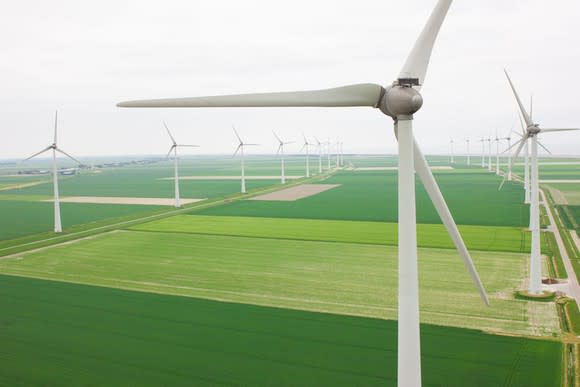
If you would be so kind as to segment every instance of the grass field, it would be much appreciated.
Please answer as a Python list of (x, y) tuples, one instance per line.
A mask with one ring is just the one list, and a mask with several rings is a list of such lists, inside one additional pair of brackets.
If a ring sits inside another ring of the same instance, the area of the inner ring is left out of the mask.
[[(222, 235), (262, 237), (270, 238), (374, 244), (397, 245), (398, 239), (398, 227), (396, 223), (307, 219), (243, 217), (179, 215), (131, 227), (135, 230), (148, 231), (177, 232)], [(460, 231), (468, 248), (476, 250), (516, 252), (527, 252), (530, 248), (529, 233), (520, 228), (478, 226), (460, 225)], [(443, 225), (419, 224), (417, 228), (418, 245), (423, 247), (446, 248), (453, 249), (454, 246)]]
[[(560, 200), (557, 200), (557, 204), (580, 205), (580, 184), (568, 183), (556, 184), (558, 183), (549, 183), (548, 186), (553, 189), (559, 190), (559, 195), (558, 195)], [(561, 195), (564, 198), (560, 198)]]
[[(390, 246), (191, 234), (155, 232), (120, 231), (69, 244), (29, 253), (18, 254), (9, 259), (0, 259), (0, 273), (122, 288), (278, 307), (343, 314), (394, 319), (396, 314), (396, 285), (397, 273), (396, 248)], [(549, 335), (560, 332), (553, 303), (533, 303), (513, 299), (512, 292), (521, 286), (522, 275), (527, 269), (527, 257), (523, 254), (474, 252), (473, 257), (492, 300), (492, 308), (483, 305), (460, 258), (451, 250), (421, 248), (419, 252), (420, 260), (422, 321), (442, 325), (474, 328), (499, 332), (538, 335)]]
[[(187, 298), (5, 276), (0, 276), (0, 342), (0, 384), (5, 385), (198, 385), (273, 385), (394, 386), (396, 382), (396, 322), (391, 321), (234, 304)], [(562, 344), (556, 342), (490, 335), (478, 331), (422, 325), (423, 386), (560, 386)]]
[[(294, 202), (242, 201), (204, 211), (200, 214), (211, 215), (257, 216), (270, 217), (326, 219), (397, 222), (397, 171), (363, 172), (342, 171), (325, 180), (324, 183), (342, 185), (329, 191)], [(518, 184), (506, 184), (501, 192), (497, 190), (501, 178), (485, 174), (461, 173), (436, 173), (437, 181), (455, 219), (458, 224), (523, 227), (528, 223), (529, 217), (528, 207), (523, 204), (523, 191)], [(417, 223), (439, 224), (440, 220), (423, 187), (417, 182)], [(469, 187), (468, 194), (465, 187)]]

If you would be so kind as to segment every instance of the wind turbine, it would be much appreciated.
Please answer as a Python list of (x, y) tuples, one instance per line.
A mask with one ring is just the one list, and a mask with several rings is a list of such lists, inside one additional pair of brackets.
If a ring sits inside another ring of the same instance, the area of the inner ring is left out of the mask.
[(454, 141), (451, 137), (450, 142), (450, 152), (451, 150), (450, 163), (453, 164), (454, 162), (454, 151), (453, 144), (454, 146)]
[(499, 150), (500, 142), (501, 139), (498, 136), (497, 129), (496, 132), (496, 136), (494, 140), (496, 143), (496, 175), (499, 176), (500, 174), (500, 154)]
[(29, 160), (47, 151), (52, 149), (52, 157), (53, 161), (52, 165), (53, 185), (54, 218), (54, 232), (58, 233), (62, 232), (62, 227), (60, 209), (59, 191), (58, 182), (58, 176), (56, 162), (56, 152), (59, 152), (64, 155), (81, 165), (82, 163), (61, 149), (57, 145), (57, 132), (58, 112), (55, 113), (54, 132), (54, 139), (53, 143), (42, 150), (23, 160)]
[(235, 128), (233, 126), (233, 130), (235, 134), (239, 141), (239, 144), (235, 151), (233, 155), (234, 157), (240, 150), (241, 156), (241, 191), (242, 193), (246, 193), (245, 175), (244, 162), (244, 147), (247, 146), (255, 146), (260, 144), (256, 144), (244, 143)]
[(314, 144), (312, 144), (308, 142), (304, 134), (303, 135), (304, 141), (303, 146), (301, 150), (306, 150), (306, 177), (309, 178), (310, 176), (309, 154), (309, 147)]
[(485, 140), (488, 142), (488, 171), (492, 172), (492, 154), (491, 156), (492, 151), (491, 148), (492, 148), (491, 144), (492, 140), (491, 137), (489, 137)]
[(279, 148), (278, 146), (277, 154), (280, 154), (281, 160), (281, 184), (285, 184), (285, 170), (284, 149), (284, 145), (290, 144), (294, 142), (293, 141), (289, 142), (283, 142), (275, 132), (273, 132), (274, 136), (275, 136), (279, 143)]
[(470, 166), (470, 139), (466, 138), (465, 141), (466, 141), (467, 157), (467, 166)]
[(525, 109), (506, 70), (504, 70), (506, 76), (520, 110), (526, 126), (522, 137), (514, 146), (518, 145), (513, 159), (517, 158), (522, 149), (529, 140), (531, 143), (531, 187), (530, 226), (532, 238), (531, 241), (531, 260), (530, 269), (529, 294), (537, 294), (541, 293), (541, 273), (540, 238), (540, 230), (539, 189), (539, 178), (537, 149), (539, 145), (547, 151), (551, 153), (548, 149), (538, 142), (537, 135), (543, 133), (577, 130), (576, 128), (556, 129), (548, 129), (540, 128), (539, 124), (534, 123), (532, 119), (531, 108), (529, 115)]
[(331, 142), (329, 136), (325, 144), (327, 145), (327, 169), (330, 170), (331, 168)]
[(172, 145), (169, 150), (166, 157), (170, 157), (169, 156), (173, 150), (174, 154), (174, 169), (175, 191), (175, 207), (178, 208), (181, 206), (180, 201), (179, 185), (178, 166), (177, 147), (198, 147), (198, 145), (190, 145), (178, 144), (172, 135), (165, 121), (163, 121), (164, 126), (172, 142)]
[(482, 145), (481, 162), (481, 167), (484, 168), (485, 168), (485, 139), (482, 137), (480, 140), (480, 141)]
[(122, 102), (119, 107), (331, 107), (345, 107), (364, 106), (376, 108), (394, 120), (394, 128), (398, 141), (399, 164), (398, 173), (399, 228), (398, 259), (399, 270), (398, 291), (398, 387), (421, 386), (421, 367), (419, 321), (419, 297), (415, 189), (415, 170), (419, 177), (470, 273), (484, 302), (488, 303), (485, 291), (455, 223), (426, 161), (413, 136), (413, 116), (421, 108), (423, 101), (420, 91), (424, 81), (435, 40), (452, 0), (439, 0), (399, 74), (393, 82), (385, 87), (377, 84), (358, 84), (329, 89), (291, 92), (266, 93)]
[[(511, 171), (512, 165), (512, 161), (510, 153), (508, 151), (507, 155), (508, 161), (507, 175), (507, 179), (508, 181), (512, 181), (512, 175)], [(509, 135), (503, 139), (507, 141), (508, 145), (507, 150), (511, 149), (511, 129)]]
[(340, 141), (337, 140), (336, 145), (336, 151), (335, 155), (336, 159), (336, 168), (339, 168), (340, 166), (340, 160), (339, 156), (340, 150)]
[(315, 139), (319, 156), (319, 174), (323, 173), (322, 172), (322, 145), (324, 144), (315, 137)]

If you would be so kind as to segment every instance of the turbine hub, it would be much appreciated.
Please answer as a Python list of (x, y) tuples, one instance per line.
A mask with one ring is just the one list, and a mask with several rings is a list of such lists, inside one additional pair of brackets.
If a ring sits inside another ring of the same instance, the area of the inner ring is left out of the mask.
[(533, 124), (535, 125), (532, 125), (527, 128), (527, 132), (532, 135), (534, 135), (540, 133), (541, 130), (537, 124)]
[(420, 93), (409, 85), (395, 85), (387, 87), (379, 103), (379, 109), (385, 114), (395, 119), (401, 116), (411, 116), (420, 109), (423, 103), (423, 99)]

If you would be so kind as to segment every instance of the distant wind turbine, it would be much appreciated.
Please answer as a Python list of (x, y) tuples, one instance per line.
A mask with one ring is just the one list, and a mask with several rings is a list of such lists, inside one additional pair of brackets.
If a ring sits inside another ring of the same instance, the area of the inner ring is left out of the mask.
[(301, 150), (306, 150), (306, 177), (309, 178), (310, 176), (309, 154), (309, 147), (314, 144), (309, 143), (304, 134), (303, 133), (303, 137), (304, 141), (303, 146)]
[(415, 182), (415, 173), (419, 176), (430, 198), (457, 248), (477, 287), (483, 300), (487, 304), (487, 296), (468, 252), (426, 160), (413, 136), (413, 115), (419, 111), (423, 103), (420, 91), (424, 82), (432, 50), (438, 33), (451, 4), (451, 0), (439, 0), (397, 77), (385, 87), (377, 84), (356, 84), (331, 89), (288, 92), (265, 93), (122, 102), (118, 106), (124, 107), (331, 107), (348, 107), (363, 106), (376, 108), (394, 120), (394, 129), (398, 142), (399, 165), (398, 170), (399, 229), (398, 258), (399, 271), (398, 278), (398, 367), (397, 374), (399, 387), (421, 387), (421, 372), (419, 302)]
[(467, 156), (467, 166), (470, 166), (470, 139), (468, 138), (465, 139), (466, 144)]
[(531, 192), (530, 221), (530, 228), (532, 236), (531, 243), (531, 259), (530, 270), (529, 293), (534, 294), (538, 294), (542, 292), (541, 285), (540, 219), (539, 200), (539, 181), (538, 158), (537, 151), (539, 145), (547, 151), (551, 153), (546, 147), (539, 143), (537, 138), (538, 134), (543, 133), (578, 130), (577, 128), (554, 129), (548, 129), (540, 128), (539, 124), (534, 123), (532, 117), (532, 108), (528, 114), (524, 107), (506, 70), (504, 70), (506, 76), (520, 110), (522, 116), (526, 127), (522, 134), (522, 138), (513, 146), (517, 146), (514, 158), (517, 158), (522, 149), (529, 140), (531, 143)]
[(485, 142), (486, 140), (482, 137), (480, 140), (480, 141), (482, 145), (481, 162), (481, 167), (484, 168), (485, 168)]
[(52, 157), (53, 161), (52, 165), (53, 185), (54, 218), (54, 232), (58, 233), (62, 232), (59, 192), (58, 181), (58, 173), (56, 163), (56, 152), (59, 152), (82, 166), (81, 162), (64, 151), (57, 146), (57, 132), (58, 112), (55, 113), (54, 132), (54, 139), (53, 143), (42, 150), (23, 160), (29, 160), (43, 153), (52, 149)]
[(450, 150), (451, 154), (450, 159), (450, 163), (453, 164), (454, 162), (454, 141), (451, 137), (450, 142)]
[(319, 156), (319, 174), (323, 173), (322, 172), (322, 149), (323, 143), (320, 141), (315, 136), (315, 139)]
[(180, 202), (179, 181), (178, 170), (178, 166), (177, 147), (198, 147), (198, 145), (192, 145), (178, 144), (171, 133), (165, 121), (162, 122), (172, 142), (172, 145), (169, 150), (166, 157), (168, 158), (173, 150), (174, 154), (174, 170), (175, 192), (175, 207), (178, 208), (181, 206)]
[(256, 146), (260, 144), (256, 144), (244, 143), (235, 128), (236, 127), (232, 127), (235, 134), (239, 141), (239, 144), (235, 151), (233, 155), (234, 157), (240, 150), (241, 158), (241, 191), (242, 193), (246, 193), (245, 169), (244, 166), (244, 147), (249, 146)]
[(278, 135), (274, 132), (273, 131), (274, 136), (275, 136), (279, 143), (278, 149), (277, 150), (277, 154), (279, 154), (281, 159), (281, 184), (285, 184), (286, 180), (285, 179), (285, 168), (284, 149), (284, 145), (294, 143), (293, 141), (287, 142), (283, 142)]

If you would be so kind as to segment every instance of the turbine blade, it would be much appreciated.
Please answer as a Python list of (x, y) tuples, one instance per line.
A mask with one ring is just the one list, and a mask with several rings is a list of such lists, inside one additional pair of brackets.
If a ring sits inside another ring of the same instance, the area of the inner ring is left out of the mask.
[(239, 141), (240, 144), (243, 144), (243, 142), (239, 135), (234, 126), (232, 126), (234, 132)]
[(30, 160), (36, 156), (41, 154), (52, 148), (50, 145), (42, 150), (34, 154), (23, 160), (24, 161)]
[(416, 141), (414, 141), (414, 157), (416, 173), (418, 174), (429, 196), (449, 234), (464, 263), (470, 274), (474, 283), (479, 291), (480, 296), (485, 304), (489, 306), (489, 301), (484, 287), (480, 279), (474, 264), (450, 212), (430, 169), (429, 166)]
[(436, 38), (450, 6), (453, 0), (439, 0), (432, 12), (429, 18), (405, 62), (398, 78), (417, 78), (419, 82), (418, 90), (424, 82), (431, 54)]
[(57, 148), (54, 149), (59, 152), (76, 162), (81, 165), (83, 165), (84, 164), (69, 154), (62, 150), (57, 147)]
[(185, 144), (177, 144), (174, 146), (179, 147), (200, 147), (199, 145)]
[[(504, 153), (508, 153), (508, 152), (519, 144), (519, 141), (517, 142), (512, 145), (507, 149), (502, 152), (502, 154)], [(521, 134), (520, 137), (522, 137)]]
[(562, 128), (550, 129), (552, 128), (544, 129), (543, 128), (539, 131), (544, 132), (554, 132), (569, 131), (573, 131), (580, 130), (580, 129), (576, 128)]
[(172, 145), (169, 150), (166, 156), (166, 158), (169, 158), (170, 155), (173, 150), (176, 146), (177, 145)]
[(548, 154), (552, 155), (552, 152), (546, 147), (538, 141), (537, 140), (537, 144), (545, 150)]
[(276, 153), (276, 155), (279, 155), (281, 150), (282, 150), (284, 143), (280, 143)]
[(375, 84), (357, 84), (328, 89), (303, 91), (262, 93), (182, 98), (177, 98), (118, 102), (117, 107), (336, 107), (363, 106), (376, 107), (384, 90), (382, 86)]
[(518, 116), (521, 126), (523, 136), (524, 135), (526, 134), (526, 129), (524, 124), (522, 120), (522, 118), (520, 114), (518, 114)]
[(232, 154), (232, 158), (235, 157), (238, 152), (243, 145), (240, 143), (236, 149), (233, 155)]
[(260, 144), (254, 143), (245, 143), (242, 145), (247, 146), (260, 146)]
[(534, 124), (533, 123), (530, 117), (526, 111), (519, 97), (511, 80), (506, 70), (504, 68), (504, 72), (507, 78), (511, 88), (513, 92), (519, 107), (522, 115), (527, 126), (531, 126)]
[[(501, 182), (499, 188), (498, 186), (498, 191), (500, 191), (505, 183), (507, 179), (508, 173), (506, 173), (503, 178)], [(511, 167), (510, 170), (511, 172)]]
[(272, 132), (280, 144), (283, 144), (282, 140), (281, 140), (277, 134), (273, 131)]
[(515, 144), (519, 144), (513, 158), (514, 161), (518, 158), (519, 154), (524, 146), (527, 140), (527, 137), (524, 137)]
[(174, 145), (176, 144), (176, 140), (175, 140), (167, 126), (165, 121), (163, 121), (163, 125), (164, 125), (166, 130)]

